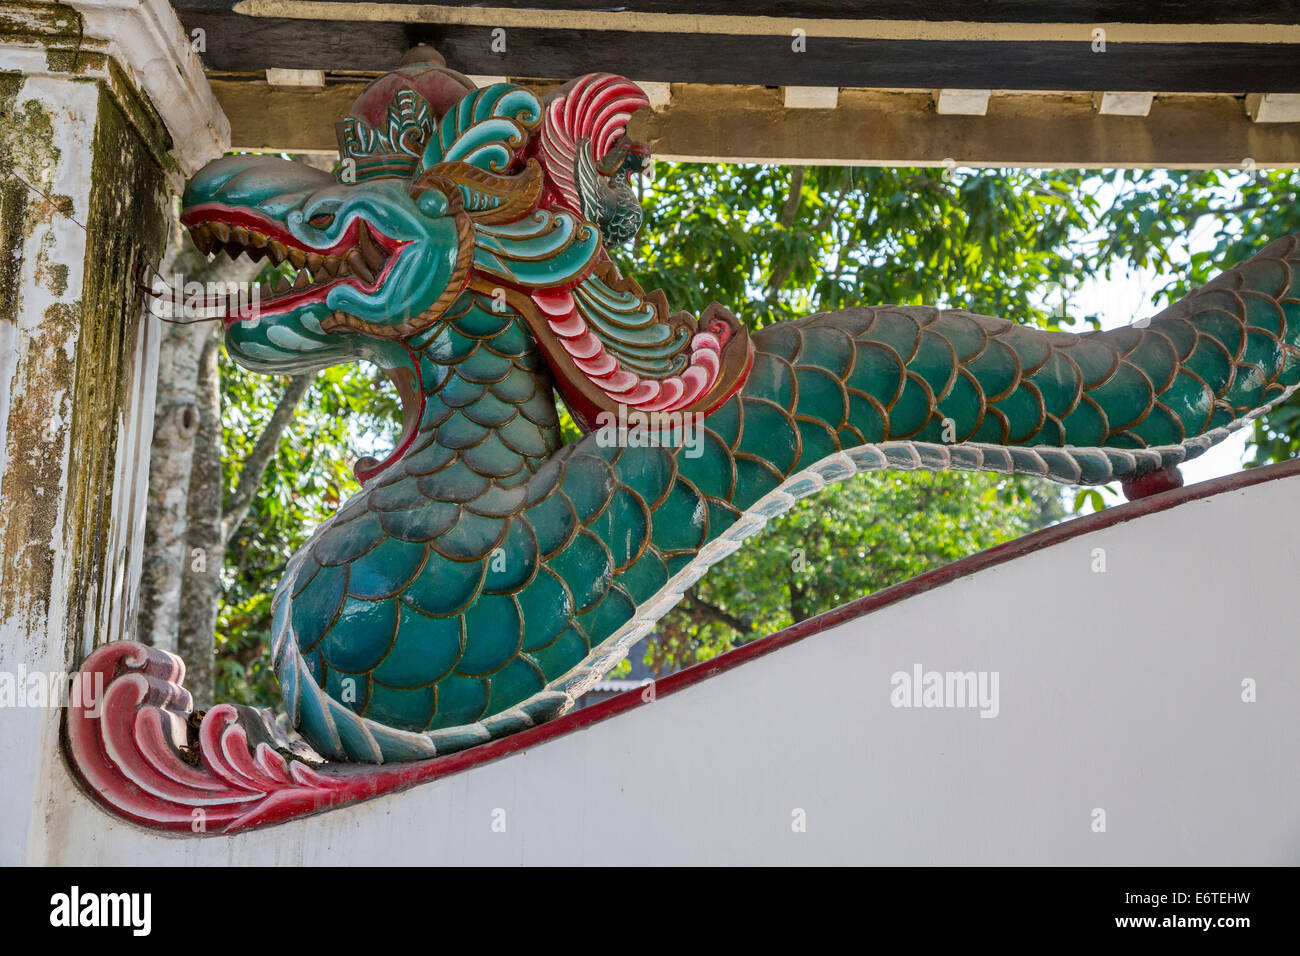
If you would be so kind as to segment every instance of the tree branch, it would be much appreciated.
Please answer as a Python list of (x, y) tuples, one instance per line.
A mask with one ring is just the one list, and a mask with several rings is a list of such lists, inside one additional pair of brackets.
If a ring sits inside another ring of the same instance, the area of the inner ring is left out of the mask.
[(235, 490), (222, 517), (222, 545), (227, 546), (246, 516), (266, 469), (278, 446), (281, 436), (291, 420), (296, 408), (312, 382), (312, 375), (305, 374), (292, 377), (267, 424), (244, 463)]
[(689, 600), (687, 610), (696, 612), (716, 622), (724, 624), (740, 634), (745, 635), (752, 633), (753, 628), (751, 624), (708, 602), (702, 600), (694, 592), (690, 592), (686, 595)]
[(792, 182), (783, 208), (778, 218), (778, 224), (787, 229), (791, 228), (797, 216), (802, 200), (802, 189), (806, 174), (806, 167), (800, 165), (792, 166)]
[[(766, 296), (766, 301), (775, 304), (781, 288), (792, 273), (795, 265), (794, 260), (774, 269), (768, 281)], [(826, 211), (814, 229), (814, 233), (823, 232), (830, 227), (843, 204), (845, 196), (842, 190), (836, 194), (834, 201), (827, 204)], [(802, 186), (804, 167), (794, 167), (798, 172), (798, 184)], [(790, 209), (790, 201), (787, 200), (786, 208), (782, 214), (782, 221), (785, 217), (785, 212)], [(791, 225), (794, 217), (792, 213), (790, 220)], [(792, 190), (792, 196), (798, 196)], [(796, 213), (798, 207), (796, 202), (795, 209)]]

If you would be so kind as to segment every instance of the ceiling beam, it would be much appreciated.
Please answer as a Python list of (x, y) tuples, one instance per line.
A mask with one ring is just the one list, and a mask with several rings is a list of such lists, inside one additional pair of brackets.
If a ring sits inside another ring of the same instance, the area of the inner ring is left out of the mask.
[[(1300, 14), (1272, 7), (1283, 22), (1233, 21), (1234, 10), (1226, 9), (1213, 25), (1180, 22), (1141, 24), (1081, 22), (962, 22), (880, 19), (872, 6), (870, 18), (685, 14), (679, 11), (718, 4), (647, 3), (622, 11), (597, 10), (609, 3), (581, 2), (477, 5), (322, 2), (301, 0), (175, 0), (186, 30), (204, 29), (207, 65), (210, 70), (260, 73), (269, 68), (341, 71), (391, 70), (410, 47), (422, 42), (436, 46), (452, 67), (468, 74), (557, 78), (604, 70), (649, 81), (808, 87), (1148, 91), (1262, 93), (1300, 92)], [(980, 4), (1009, 15), (1027, 4)], [(1183, 3), (1170, 6), (1209, 14), (1207, 4)], [(823, 4), (790, 4), (816, 15)], [(1069, 4), (1075, 12), (1100, 4)]]
[[(993, 94), (985, 116), (937, 114), (930, 91), (899, 92), (841, 89), (835, 110), (786, 109), (782, 90), (673, 83), (667, 107), (634, 115), (629, 132), (664, 159), (876, 165), (1239, 168), (1249, 159), (1259, 168), (1300, 166), (1300, 123), (1255, 123), (1247, 113), (1242, 97), (1227, 95), (1159, 95), (1145, 117), (1103, 114), (1095, 110), (1092, 94)], [(258, 78), (212, 77), (213, 88), (231, 122), (233, 148), (294, 152), (334, 151), (334, 123), (344, 117), (366, 80), (330, 78), (323, 89), (272, 88)], [(529, 83), (540, 94), (557, 84)]]

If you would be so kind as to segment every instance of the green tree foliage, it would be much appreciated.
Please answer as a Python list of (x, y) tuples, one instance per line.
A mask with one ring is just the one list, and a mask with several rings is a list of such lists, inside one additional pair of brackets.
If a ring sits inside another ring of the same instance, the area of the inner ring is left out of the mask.
[(697, 311), (714, 299), (738, 311), (753, 329), (774, 321), (861, 304), (944, 304), (1034, 324), (1053, 325), (1057, 319), (1041, 306), (1044, 289), (1064, 284), (1077, 270), (1068, 253), (1070, 237), (1089, 228), (1092, 200), (1080, 191), (1078, 177), (1052, 171), (996, 170), (955, 171), (899, 168), (740, 166), (659, 163), (657, 178), (646, 197), (646, 223), (631, 252), (616, 251), (622, 268), (648, 288), (663, 288), (673, 306)]
[[(234, 534), (226, 551), (223, 581), (225, 591), (218, 623), (218, 699), (266, 705), (278, 698), (268, 647), (271, 596), (289, 557), (302, 546), (317, 525), (360, 488), (350, 466), (355, 457), (376, 445), (390, 447), (398, 416), (395, 395), (373, 366), (336, 366), (318, 373), (270, 462), (249, 514)], [(229, 501), (244, 465), (289, 379), (245, 373), (223, 356), (222, 371), (225, 498)]]
[(1039, 528), (1064, 516), (1059, 491), (1045, 481), (953, 472), (887, 472), (861, 475), (801, 503), (749, 541), (727, 561), (711, 570), (661, 623), (647, 643), (644, 661), (661, 676), (845, 603)]
[[(1168, 302), (1277, 237), (1298, 231), (1297, 173), (1123, 171), (1119, 172), (742, 166), (660, 163), (644, 198), (647, 221), (633, 248), (613, 251), (624, 273), (666, 293), (672, 306), (698, 312), (714, 299), (733, 309), (751, 327), (852, 305), (890, 303), (959, 307), (1051, 328), (1063, 320), (1059, 305), (1083, 278), (1151, 266), (1174, 278), (1160, 294)], [(860, 477), (803, 502), (704, 578), (647, 643), (647, 660), (660, 672), (672, 670), (1061, 518), (1060, 490), (1042, 482), (988, 475), (893, 473)], [(269, 704), (275, 696), (266, 647), (270, 598), (287, 558), (337, 505), (358, 490), (350, 461), (390, 441), (397, 428), (393, 395), (368, 367), (324, 371), (309, 390), (226, 557), (226, 596), (219, 632), (219, 698)], [(237, 483), (240, 466), (286, 383), (235, 370), (224, 368), (227, 497)], [(1300, 441), (1299, 403), (1268, 416), (1256, 429), (1258, 463), (1293, 456)], [(1209, 230), (1210, 250), (1188, 243), (1197, 230)]]

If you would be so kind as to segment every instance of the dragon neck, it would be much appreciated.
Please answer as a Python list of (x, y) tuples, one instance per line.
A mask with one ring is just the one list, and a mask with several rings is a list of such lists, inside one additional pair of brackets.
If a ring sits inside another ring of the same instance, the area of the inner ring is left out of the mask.
[(406, 406), (407, 425), (389, 462), (369, 474), (396, 479), (391, 466), (406, 460), (408, 474), (435, 473), (443, 477), (425, 479), (430, 486), (446, 485), (449, 501), (496, 486), (510, 487), (525, 481), (562, 444), (549, 371), (523, 317), (501, 300), (468, 291), (449, 310), (443, 321), (406, 341), (411, 369), (395, 377)]

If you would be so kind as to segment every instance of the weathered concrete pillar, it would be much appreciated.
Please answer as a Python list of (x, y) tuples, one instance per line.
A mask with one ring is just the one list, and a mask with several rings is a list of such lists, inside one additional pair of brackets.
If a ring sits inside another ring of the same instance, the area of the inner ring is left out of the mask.
[(0, 1), (0, 769), (0, 863), (39, 861), (45, 853), (44, 809), (59, 752), (59, 712), (47, 692), (57, 675), (73, 672), (90, 648), (128, 635), (139, 574), (160, 325), (143, 310), (136, 280), (141, 263), (157, 264), (175, 194), (186, 173), (224, 149), (229, 127), (212, 97), (191, 43), (164, 0), (80, 0), (69, 5)]

